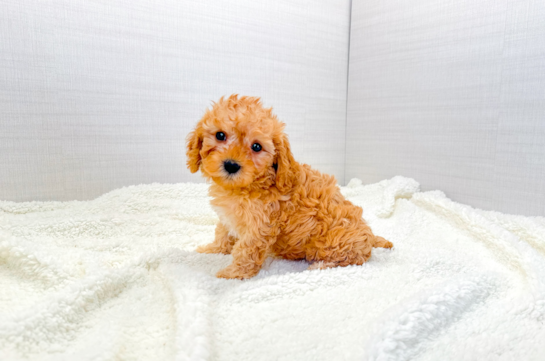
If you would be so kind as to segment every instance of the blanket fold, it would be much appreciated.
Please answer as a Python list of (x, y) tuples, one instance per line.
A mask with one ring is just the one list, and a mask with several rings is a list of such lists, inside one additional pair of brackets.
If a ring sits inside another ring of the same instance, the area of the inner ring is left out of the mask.
[(210, 206), (206, 184), (157, 184), (123, 187), (91, 201), (55, 202), (0, 202), (0, 360), (410, 360), (545, 360), (545, 218), (524, 217), (479, 210), (451, 201), (441, 191), (421, 192), (415, 179), (396, 177), (368, 186), (356, 179), (340, 189), (349, 200), (364, 208), (364, 217), (375, 232), (394, 243), (394, 250), (374, 249), (371, 259), (362, 266), (307, 271), (308, 262), (268, 259), (258, 276), (246, 281), (216, 279), (215, 273), (230, 263), (231, 256), (197, 254), (195, 247), (212, 241), (217, 218)]

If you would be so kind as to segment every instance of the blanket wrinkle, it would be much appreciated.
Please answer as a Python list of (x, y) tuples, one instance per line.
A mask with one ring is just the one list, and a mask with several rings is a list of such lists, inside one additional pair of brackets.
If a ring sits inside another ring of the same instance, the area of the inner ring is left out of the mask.
[(376, 249), (365, 265), (309, 271), (307, 262), (269, 258), (258, 275), (246, 281), (217, 279), (214, 274), (232, 261), (229, 255), (197, 254), (195, 248), (212, 240), (217, 217), (209, 205), (208, 184), (150, 184), (120, 188), (89, 201), (53, 202), (0, 202), (0, 360), (340, 360), (545, 360), (545, 283), (545, 219), (480, 210), (451, 201), (440, 191), (420, 192), (417, 181), (399, 176), (371, 185), (354, 178), (340, 191), (352, 202), (364, 208), (364, 217), (374, 231), (394, 243), (394, 250)]

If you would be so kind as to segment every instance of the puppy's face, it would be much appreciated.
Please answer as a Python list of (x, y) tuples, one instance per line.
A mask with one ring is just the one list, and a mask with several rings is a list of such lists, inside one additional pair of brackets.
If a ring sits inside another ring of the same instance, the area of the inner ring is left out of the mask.
[(283, 132), (284, 124), (278, 121), (269, 109), (263, 108), (258, 98), (232, 96), (227, 99), (222, 99), (207, 111), (187, 140), (188, 167), (194, 173), (200, 169), (203, 175), (225, 188), (237, 188), (246, 187), (259, 178), (265, 176), (275, 177), (278, 159), (288, 141)]

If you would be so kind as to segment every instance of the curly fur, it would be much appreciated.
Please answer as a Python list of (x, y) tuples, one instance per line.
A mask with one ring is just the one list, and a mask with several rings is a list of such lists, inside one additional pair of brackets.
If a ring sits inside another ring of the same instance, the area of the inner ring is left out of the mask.
[[(255, 276), (268, 256), (273, 255), (289, 259), (305, 259), (313, 263), (312, 268), (322, 268), (362, 264), (370, 258), (372, 247), (392, 248), (392, 244), (381, 237), (375, 236), (362, 217), (362, 209), (345, 199), (341, 194), (334, 176), (322, 174), (307, 165), (296, 162), (293, 157), (288, 139), (284, 131), (285, 124), (279, 121), (270, 108), (264, 108), (259, 98), (234, 95), (213, 104), (187, 138), (187, 167), (194, 173), (200, 170), (205, 177), (212, 181), (209, 193), (212, 198), (211, 203), (221, 219), (216, 228), (214, 243), (197, 248), (197, 252), (232, 254), (233, 263), (219, 272), (217, 277), (245, 279)], [(223, 168), (226, 160), (238, 163), (242, 168), (235, 174), (230, 174)], [(263, 149), (256, 153), (251, 148), (254, 143), (260, 143)], [(223, 132), (227, 138), (221, 141), (216, 138), (216, 132)]]

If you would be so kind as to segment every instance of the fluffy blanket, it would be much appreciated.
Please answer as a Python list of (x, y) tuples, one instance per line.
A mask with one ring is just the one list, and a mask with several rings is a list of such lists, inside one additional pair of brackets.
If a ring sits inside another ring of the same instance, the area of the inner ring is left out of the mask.
[(416, 180), (397, 177), (368, 186), (355, 179), (341, 189), (348, 199), (364, 208), (364, 216), (374, 231), (394, 243), (394, 250), (375, 249), (371, 260), (362, 266), (309, 271), (307, 262), (269, 259), (257, 277), (245, 281), (217, 279), (213, 274), (230, 263), (231, 256), (197, 254), (194, 247), (211, 241), (217, 217), (210, 208), (206, 184), (144, 185), (121, 188), (88, 202), (0, 202), (0, 359), (71, 360), (469, 360), (545, 360), (545, 219), (515, 216), (477, 210), (450, 200), (441, 192), (419, 192)]

